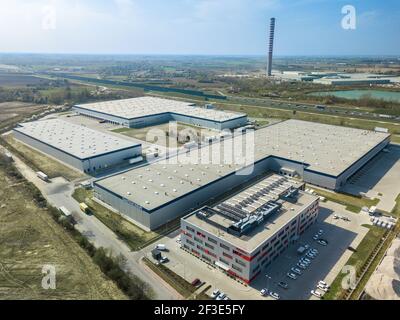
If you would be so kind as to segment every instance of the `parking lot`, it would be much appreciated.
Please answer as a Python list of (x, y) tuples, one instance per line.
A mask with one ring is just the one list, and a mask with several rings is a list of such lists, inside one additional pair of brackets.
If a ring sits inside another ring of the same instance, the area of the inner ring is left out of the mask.
[(361, 193), (365, 194), (370, 198), (377, 198), (381, 200), (377, 206), (378, 210), (382, 210), (387, 212), (391, 212), (395, 205), (395, 201), (400, 192), (400, 187), (398, 181), (398, 177), (400, 177), (400, 146), (391, 145), (388, 149), (390, 153), (381, 152), (365, 166), (344, 186), (343, 191), (346, 192), (357, 195)]
[[(318, 299), (311, 295), (311, 290), (316, 289), (318, 282), (322, 280), (330, 285), (346, 263), (352, 253), (347, 247), (351, 246), (356, 248), (369, 230), (361, 225), (371, 224), (368, 215), (357, 214), (347, 211), (341, 205), (331, 202), (321, 203), (321, 210), (318, 222), (307, 231), (298, 241), (290, 247), (261, 274), (250, 286), (246, 286), (229, 277), (217, 268), (206, 264), (190, 254), (182, 250), (177, 242), (179, 230), (158, 242), (165, 244), (169, 251), (163, 254), (170, 259), (166, 266), (190, 282), (197, 278), (212, 286), (208, 294), (217, 288), (224, 292), (233, 300), (248, 300), (273, 299), (261, 297), (260, 292), (264, 287), (279, 294), (282, 299), (296, 300), (313, 299)], [(311, 262), (306, 270), (301, 270), (302, 274), (294, 280), (287, 277), (287, 273), (291, 272), (291, 268), (296, 266), (301, 256), (297, 251), (299, 247), (306, 244), (318, 250), (318, 255)], [(320, 229), (324, 230), (320, 238), (328, 240), (328, 246), (322, 246), (312, 239)], [(277, 285), (282, 281), (288, 284), (289, 289), (284, 289)], [(335, 214), (344, 217), (348, 217), (350, 221), (346, 221), (342, 219), (334, 219)], [(151, 258), (151, 248), (147, 248), (144, 253)]]

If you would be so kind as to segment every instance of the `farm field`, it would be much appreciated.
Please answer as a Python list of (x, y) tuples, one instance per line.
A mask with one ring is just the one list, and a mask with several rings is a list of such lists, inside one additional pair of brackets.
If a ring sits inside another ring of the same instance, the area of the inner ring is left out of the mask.
[[(90, 257), (60, 225), (56, 223), (50, 215), (36, 204), (30, 192), (29, 185), (25, 180), (19, 180), (6, 175), (4, 167), (0, 166), (0, 184), (7, 187), (0, 188), (0, 300), (24, 299), (31, 300), (56, 300), (61, 299), (70, 300), (74, 299), (81, 300), (108, 300), (112, 299), (125, 300), (126, 296), (119, 290), (113, 282), (105, 277), (98, 266), (94, 264)], [(51, 265), (55, 267), (56, 275), (56, 289), (45, 290), (42, 286), (42, 269), (44, 265)]]
[(46, 81), (42, 79), (28, 74), (14, 73), (1, 73), (0, 71), (0, 86), (7, 87), (21, 87), (31, 85), (40, 85), (40, 84), (45, 82)]

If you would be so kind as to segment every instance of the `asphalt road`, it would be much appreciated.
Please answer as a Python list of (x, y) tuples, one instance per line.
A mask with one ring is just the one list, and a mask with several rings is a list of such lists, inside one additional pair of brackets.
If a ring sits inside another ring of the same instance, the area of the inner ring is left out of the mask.
[(50, 204), (58, 208), (63, 206), (69, 210), (74, 216), (77, 222), (76, 229), (89, 239), (97, 248), (103, 247), (111, 251), (114, 256), (121, 255), (126, 258), (126, 270), (137, 276), (148, 284), (152, 289), (154, 293), (154, 299), (161, 300), (176, 300), (182, 298), (176, 291), (147, 268), (141, 260), (144, 255), (142, 251), (138, 252), (132, 252), (124, 242), (118, 239), (116, 235), (95, 217), (87, 215), (80, 211), (79, 204), (71, 197), (74, 190), (74, 182), (69, 182), (62, 178), (55, 178), (49, 183), (44, 182), (35, 175), (37, 174), (18, 158), (13, 155), (16, 166), (26, 179), (30, 181), (39, 189)]

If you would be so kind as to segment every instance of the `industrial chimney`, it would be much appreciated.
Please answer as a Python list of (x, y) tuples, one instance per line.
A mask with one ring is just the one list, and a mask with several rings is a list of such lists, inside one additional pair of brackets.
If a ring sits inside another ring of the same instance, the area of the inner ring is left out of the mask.
[(267, 66), (267, 77), (273, 76), (272, 75), (272, 70), (273, 52), (274, 43), (275, 25), (275, 18), (271, 18), (270, 24), (269, 47), (268, 57)]

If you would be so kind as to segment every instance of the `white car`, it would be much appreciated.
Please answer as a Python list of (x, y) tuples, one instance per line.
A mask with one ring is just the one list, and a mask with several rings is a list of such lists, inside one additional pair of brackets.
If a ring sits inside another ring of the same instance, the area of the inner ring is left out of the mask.
[(317, 288), (323, 291), (324, 292), (328, 292), (329, 289), (327, 287), (323, 286), (320, 284), (318, 284)]
[(312, 290), (311, 293), (313, 295), (319, 298), (322, 298), (323, 294), (316, 290)]
[(302, 261), (307, 263), (308, 264), (312, 263), (310, 262), (312, 261), (307, 258), (302, 258)]
[(287, 276), (288, 277), (291, 279), (296, 280), (297, 280), (297, 276), (296, 275), (292, 273), (288, 273)]
[(306, 265), (302, 263), (298, 263), (297, 266), (302, 269), (304, 270), (308, 268), (307, 267)]
[(311, 259), (315, 259), (316, 256), (315, 255), (311, 253), (307, 253), (306, 256)]
[(319, 283), (318, 284), (329, 289), (330, 288), (328, 284), (327, 283), (323, 281), (319, 281)]
[(220, 291), (221, 290), (217, 289), (213, 291), (211, 295), (211, 298), (214, 299), (218, 297), (220, 293)]
[(317, 241), (319, 239), (319, 235), (315, 235), (313, 238), (313, 240)]
[(319, 236), (323, 235), (324, 231), (322, 230), (323, 229), (319, 230), (318, 234)]
[(269, 294), (269, 290), (265, 288), (261, 290), (260, 293), (261, 296), (267, 296)]
[(291, 271), (296, 274), (299, 275), (301, 275), (302, 274), (301, 270), (300, 270), (297, 268), (291, 268)]
[(280, 300), (280, 298), (279, 294), (278, 294), (274, 292), (270, 292), (270, 294), (269, 295), (276, 300)]
[(226, 294), (222, 292), (217, 296), (216, 300), (220, 300), (218, 301), (223, 300), (224, 300), (226, 296)]

